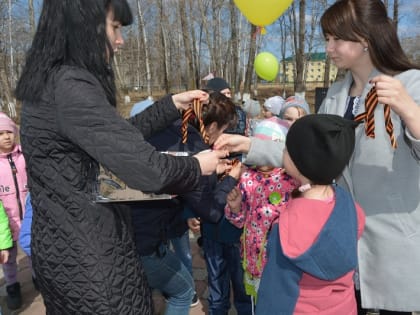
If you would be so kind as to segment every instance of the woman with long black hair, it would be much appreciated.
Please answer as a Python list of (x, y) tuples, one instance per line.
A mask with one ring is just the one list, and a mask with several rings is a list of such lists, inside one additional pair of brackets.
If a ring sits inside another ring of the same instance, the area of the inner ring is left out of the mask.
[(119, 116), (115, 108), (116, 103), (114, 77), (111, 64), (113, 54), (123, 42), (121, 27), (132, 23), (132, 15), (126, 0), (44, 0), (39, 24), (16, 91), (17, 98), (23, 101), (21, 121), (21, 140), (26, 161), (33, 208), (32, 241), (32, 258), (35, 272), (48, 314), (152, 314), (152, 302), (149, 288), (135, 250), (129, 208), (121, 205), (96, 203), (97, 179), (100, 163), (131, 187), (148, 192), (180, 193), (196, 188), (201, 174), (211, 174), (225, 153), (215, 151), (190, 157), (175, 157), (159, 153), (143, 140), (180, 117), (178, 109), (187, 109), (195, 98), (206, 103), (209, 94), (196, 90), (165, 97), (143, 112), (127, 121)]

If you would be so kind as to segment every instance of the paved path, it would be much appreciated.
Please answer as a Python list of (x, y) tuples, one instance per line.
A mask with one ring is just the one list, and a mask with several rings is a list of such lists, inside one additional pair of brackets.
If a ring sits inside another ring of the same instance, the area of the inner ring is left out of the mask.
[[(24, 315), (45, 315), (45, 310), (41, 295), (35, 290), (33, 286), (27, 257), (19, 250), (18, 257), (19, 272), (18, 277), (21, 285), (23, 300), (23, 305), (21, 309), (12, 312), (7, 309), (6, 302), (6, 290), (2, 271), (0, 267), (0, 304), (3, 315), (17, 314)], [(204, 261), (199, 253), (199, 249), (196, 243), (194, 236), (191, 236), (191, 241), (193, 261), (193, 269), (196, 288), (200, 301), (198, 305), (192, 308), (191, 307), (190, 315), (200, 315), (207, 314), (207, 284), (206, 279), (207, 275)], [(155, 304), (155, 315), (164, 315), (165, 301), (158, 291), (153, 291), (153, 297)], [(236, 315), (236, 311), (232, 308), (228, 315)], [(413, 313), (413, 315), (420, 315), (420, 311), (419, 313)]]
[[(3, 315), (15, 314), (26, 315), (45, 315), (45, 310), (41, 295), (34, 288), (32, 282), (31, 273), (29, 267), (28, 259), (20, 250), (18, 253), (18, 263), (19, 269), (18, 278), (21, 285), (23, 304), (22, 308), (16, 311), (11, 312), (6, 305), (6, 292), (3, 274), (0, 267), (0, 304)], [(196, 286), (196, 290), (200, 299), (200, 303), (196, 306), (191, 308), (190, 315), (199, 315), (206, 314), (207, 310), (207, 284), (206, 279), (207, 275), (204, 261), (199, 253), (199, 249), (193, 236), (192, 235), (191, 240), (193, 263), (193, 269)], [(153, 291), (153, 298), (155, 302), (155, 307), (156, 315), (164, 315), (165, 301), (158, 291)], [(235, 315), (236, 311), (232, 310), (228, 315)]]

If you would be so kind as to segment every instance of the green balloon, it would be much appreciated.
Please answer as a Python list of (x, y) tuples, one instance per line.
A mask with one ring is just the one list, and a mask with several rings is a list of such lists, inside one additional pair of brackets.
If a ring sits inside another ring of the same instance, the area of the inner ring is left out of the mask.
[(279, 66), (279, 64), (277, 58), (272, 54), (268, 52), (260, 52), (256, 57), (254, 63), (254, 68), (257, 75), (261, 78), (267, 81), (271, 81), (275, 80), (278, 74)]
[(281, 202), (282, 198), (281, 194), (278, 192), (272, 192), (269, 196), (269, 200), (271, 204), (276, 205), (277, 205)]

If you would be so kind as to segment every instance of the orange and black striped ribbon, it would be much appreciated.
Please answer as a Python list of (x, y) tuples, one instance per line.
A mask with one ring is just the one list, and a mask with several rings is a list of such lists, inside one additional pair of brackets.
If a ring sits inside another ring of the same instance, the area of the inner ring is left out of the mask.
[(209, 143), (208, 142), (209, 139), (206, 133), (205, 128), (202, 117), (202, 106), (201, 102), (197, 99), (195, 99), (192, 108), (187, 109), (183, 113), (181, 130), (182, 134), (182, 143), (186, 143), (187, 142), (188, 132), (188, 122), (195, 113), (195, 115), (199, 123), (199, 130), (202, 137), (205, 143)]
[[(373, 87), (368, 93), (365, 100), (365, 112), (356, 116), (354, 120), (358, 122), (365, 121), (365, 135), (371, 138), (375, 138), (375, 130), (374, 111), (378, 103), (378, 98), (377, 93), (375, 87)], [(385, 124), (386, 130), (390, 138), (391, 144), (394, 149), (397, 148), (397, 144), (395, 136), (393, 130), (393, 124), (391, 118), (390, 109), (390, 105), (384, 104), (384, 110)]]
[(188, 123), (194, 113), (192, 108), (189, 108), (183, 112), (182, 119), (181, 131), (182, 133), (182, 142), (184, 145), (187, 141), (188, 133)]

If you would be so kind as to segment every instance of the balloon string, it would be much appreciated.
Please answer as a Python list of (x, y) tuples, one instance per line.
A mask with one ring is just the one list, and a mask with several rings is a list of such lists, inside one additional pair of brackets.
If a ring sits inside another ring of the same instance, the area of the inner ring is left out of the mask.
[(261, 27), (259, 26), (257, 26), (255, 31), (252, 35), (252, 38), (255, 39), (256, 39), (256, 38), (261, 32)]

